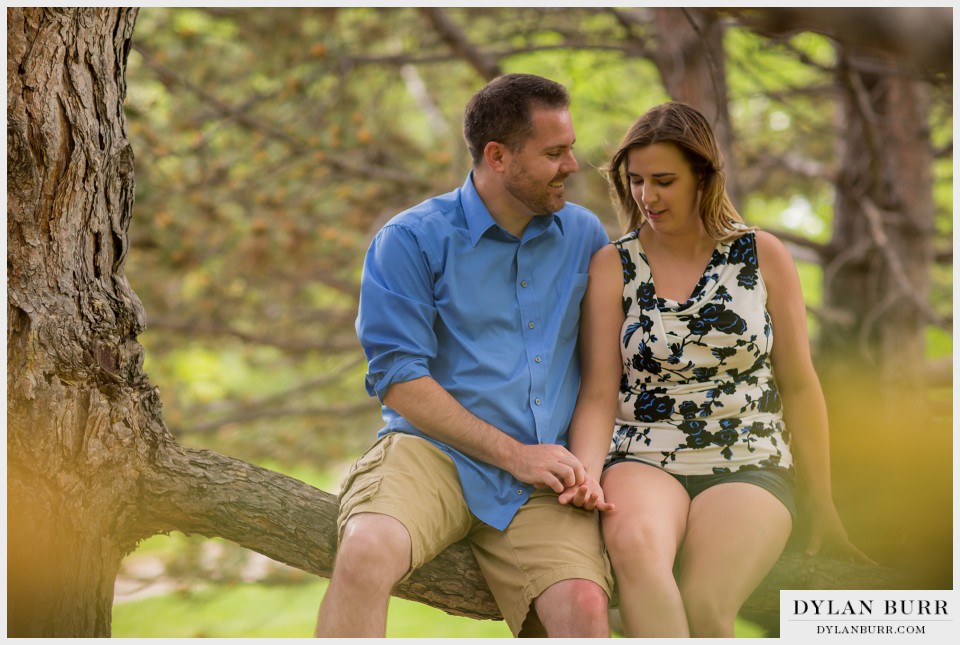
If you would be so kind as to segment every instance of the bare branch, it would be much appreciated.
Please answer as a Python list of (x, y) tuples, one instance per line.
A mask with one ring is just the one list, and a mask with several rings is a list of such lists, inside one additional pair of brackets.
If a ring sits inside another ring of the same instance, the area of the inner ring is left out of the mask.
[(433, 126), (430, 130), (432, 134), (435, 130), (438, 139), (447, 138), (450, 134), (450, 129), (438, 105), (431, 95), (415, 66), (410, 64), (400, 66), (400, 75), (403, 80), (407, 90), (419, 106)]
[(846, 83), (851, 94), (853, 105), (859, 115), (865, 131), (866, 142), (870, 152), (869, 156), (871, 173), (876, 186), (883, 186), (882, 168), (880, 162), (884, 157), (881, 142), (881, 135), (877, 128), (879, 120), (873, 108), (869, 94), (859, 73), (845, 65), (840, 76)]
[[(649, 56), (649, 51), (636, 41), (622, 42), (595, 42), (580, 38), (567, 38), (562, 43), (550, 45), (536, 45), (490, 50), (489, 56), (497, 60), (501, 60), (516, 56), (534, 53), (570, 50), (574, 49), (586, 51), (603, 51), (619, 53), (632, 57), (645, 58)], [(449, 54), (414, 55), (410, 54), (397, 54), (393, 55), (377, 55), (346, 57), (340, 59), (346, 66), (379, 65), (391, 65), (396, 66), (437, 64), (448, 63), (454, 58)]]
[(938, 159), (946, 159), (952, 157), (953, 149), (953, 141), (951, 140), (942, 146), (934, 150), (934, 157)]
[(779, 239), (789, 246), (794, 246), (807, 252), (805, 254), (801, 252), (800, 255), (807, 255), (801, 259), (808, 261), (813, 261), (820, 264), (824, 264), (830, 256), (831, 252), (829, 246), (815, 241), (800, 235), (780, 229), (766, 228), (765, 226), (765, 230)]
[(150, 319), (148, 323), (149, 328), (166, 330), (197, 335), (228, 337), (236, 338), (246, 343), (263, 345), (277, 348), (288, 352), (299, 353), (308, 352), (341, 353), (359, 350), (360, 345), (356, 338), (343, 336), (319, 341), (298, 340), (275, 336), (264, 336), (242, 331), (231, 327), (184, 320), (178, 320), (160, 317)]
[(896, 298), (905, 297), (911, 300), (926, 317), (928, 321), (938, 325), (945, 325), (943, 318), (936, 312), (911, 283), (901, 260), (890, 244), (883, 223), (883, 216), (879, 208), (868, 198), (863, 198), (863, 211), (866, 216), (873, 241), (885, 258), (895, 282), (899, 288), (899, 294), (895, 293), (888, 294), (888, 300), (892, 295)]
[[(249, 129), (258, 132), (283, 143), (297, 154), (303, 155), (315, 152), (313, 148), (273, 125), (221, 100), (212, 93), (192, 83), (171, 69), (157, 62), (148, 48), (140, 44), (135, 44), (134, 49), (140, 53), (144, 60), (144, 64), (155, 72), (160, 80), (169, 87), (180, 85), (209, 105), (222, 116), (232, 119)], [(324, 151), (322, 159), (317, 160), (317, 164), (324, 164), (341, 173), (364, 178), (376, 178), (425, 189), (430, 188), (430, 182), (419, 177), (387, 168), (380, 167), (368, 162), (359, 163)]]
[(771, 168), (780, 168), (787, 171), (793, 175), (832, 183), (836, 182), (836, 175), (828, 165), (812, 159), (805, 158), (800, 155), (790, 151), (781, 154), (777, 154), (764, 150), (754, 155), (750, 155), (745, 165), (749, 169), (741, 173), (741, 186), (748, 195), (764, 183)]
[(424, 7), (420, 9), (421, 13), (427, 17), (442, 39), (447, 42), (458, 56), (469, 63), (485, 80), (489, 81), (503, 73), (493, 57), (480, 51), (474, 44), (470, 42), (465, 33), (453, 22), (442, 8), (432, 7)]
[(258, 420), (289, 417), (321, 417), (337, 419), (345, 419), (363, 413), (371, 413), (380, 409), (372, 399), (348, 405), (292, 407), (287, 408), (253, 407), (239, 410), (223, 418), (189, 427), (171, 427), (170, 432), (175, 436), (209, 434), (227, 425), (247, 423)]
[(807, 305), (806, 309), (807, 313), (813, 316), (821, 321), (829, 324), (847, 327), (852, 326), (855, 322), (855, 318), (852, 312), (829, 307)]
[[(206, 434), (230, 424), (245, 423), (262, 419), (299, 416), (304, 417), (332, 417), (341, 418), (364, 412), (369, 412), (379, 409), (371, 399), (347, 405), (296, 407), (282, 407), (291, 399), (301, 399), (310, 392), (327, 386), (343, 378), (344, 374), (363, 362), (365, 358), (362, 353), (358, 353), (319, 377), (273, 395), (254, 401), (236, 406), (235, 409), (215, 420), (183, 428), (171, 427), (170, 431), (177, 436), (188, 434)], [(208, 417), (213, 415), (212, 411), (192, 409), (183, 415), (192, 419)]]

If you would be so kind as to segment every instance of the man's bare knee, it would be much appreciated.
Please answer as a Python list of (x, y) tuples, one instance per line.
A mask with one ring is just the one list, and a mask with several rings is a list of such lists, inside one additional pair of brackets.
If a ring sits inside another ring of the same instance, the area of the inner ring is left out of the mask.
[(363, 513), (352, 516), (346, 524), (335, 561), (335, 575), (345, 583), (366, 586), (380, 586), (391, 588), (409, 571), (411, 561), (411, 542), (409, 534), (403, 524), (394, 518), (381, 514)]
[(608, 597), (600, 585), (585, 579), (571, 579), (556, 583), (547, 589), (535, 602), (535, 608), (550, 637), (609, 637), (608, 606)]
[(584, 616), (593, 620), (598, 619), (606, 622), (608, 614), (608, 597), (601, 587), (592, 581), (582, 579), (568, 580), (568, 593), (574, 606)]

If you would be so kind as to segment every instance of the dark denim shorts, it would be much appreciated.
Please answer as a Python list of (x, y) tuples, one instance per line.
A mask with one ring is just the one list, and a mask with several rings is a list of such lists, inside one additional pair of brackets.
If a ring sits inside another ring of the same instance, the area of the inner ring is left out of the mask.
[[(713, 486), (724, 483), (743, 482), (754, 484), (768, 491), (780, 500), (789, 511), (794, 522), (796, 521), (796, 511), (794, 471), (782, 468), (751, 468), (729, 473), (725, 473), (698, 475), (679, 475), (670, 473), (686, 490), (691, 500), (704, 491)], [(618, 456), (606, 464), (605, 468), (624, 462), (647, 463)]]

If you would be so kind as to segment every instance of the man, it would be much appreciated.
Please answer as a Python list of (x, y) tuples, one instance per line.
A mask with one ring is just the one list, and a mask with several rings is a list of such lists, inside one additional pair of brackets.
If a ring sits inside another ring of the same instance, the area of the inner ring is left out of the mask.
[(585, 290), (590, 257), (609, 240), (595, 215), (564, 200), (564, 181), (579, 169), (573, 154), (574, 134), (566, 89), (538, 76), (513, 74), (494, 79), (467, 103), (463, 131), (474, 167), (461, 189), (429, 200), (393, 218), (374, 238), (364, 264), (357, 330), (368, 359), (367, 390), (381, 399), (386, 424), (377, 443), (353, 466), (342, 486), (338, 524), (340, 543), (334, 571), (318, 617), (317, 635), (382, 637), (392, 587), (454, 542), (468, 536), (485, 578), (514, 636), (544, 629), (549, 637), (608, 636), (607, 607), (612, 582), (593, 506), (569, 495), (587, 479), (583, 465), (564, 446), (579, 386), (579, 365), (576, 354), (580, 302)]

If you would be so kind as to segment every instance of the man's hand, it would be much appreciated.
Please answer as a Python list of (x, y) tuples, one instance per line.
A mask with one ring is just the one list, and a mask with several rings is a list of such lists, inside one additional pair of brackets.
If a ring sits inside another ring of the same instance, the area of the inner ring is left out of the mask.
[(559, 494), (570, 488), (584, 483), (586, 476), (585, 468), (575, 456), (562, 446), (551, 444), (537, 444), (535, 445), (521, 445), (511, 457), (511, 462), (507, 470), (520, 481), (534, 485), (539, 488), (550, 488)]
[(602, 512), (613, 510), (616, 507), (611, 503), (606, 502), (603, 491), (599, 483), (593, 477), (587, 476), (585, 480), (582, 484), (567, 488), (559, 495), (558, 500), (561, 504), (572, 504), (588, 510), (596, 509)]

